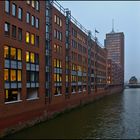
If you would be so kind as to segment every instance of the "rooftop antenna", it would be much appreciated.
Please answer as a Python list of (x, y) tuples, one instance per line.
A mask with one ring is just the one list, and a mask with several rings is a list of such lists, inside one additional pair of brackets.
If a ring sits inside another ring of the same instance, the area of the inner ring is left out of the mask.
[(114, 33), (114, 19), (112, 19), (112, 33)]

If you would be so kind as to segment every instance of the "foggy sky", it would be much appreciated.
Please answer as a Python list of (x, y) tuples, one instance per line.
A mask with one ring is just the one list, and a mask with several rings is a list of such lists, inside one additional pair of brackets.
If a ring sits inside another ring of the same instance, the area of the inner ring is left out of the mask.
[(92, 31), (94, 36), (94, 32), (95, 28), (100, 32), (97, 36), (99, 41), (104, 45), (105, 34), (111, 32), (112, 28), (112, 19), (114, 19), (114, 26), (115, 32), (124, 32), (125, 38), (125, 81), (129, 81), (130, 77), (134, 75), (140, 80), (140, 1), (103, 1), (74, 1), (59, 1), (60, 4), (65, 8), (69, 8), (69, 9), (74, 17), (87, 29)]

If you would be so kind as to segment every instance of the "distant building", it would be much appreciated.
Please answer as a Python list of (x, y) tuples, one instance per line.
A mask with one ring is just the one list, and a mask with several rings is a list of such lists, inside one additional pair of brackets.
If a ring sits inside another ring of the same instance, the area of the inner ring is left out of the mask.
[(137, 84), (138, 82), (137, 78), (134, 76), (132, 76), (129, 81), (129, 84)]
[[(116, 71), (117, 71), (118, 75), (113, 75), (117, 77), (117, 79), (120, 79), (119, 83), (117, 82), (119, 84), (123, 84), (124, 82), (124, 33), (122, 32), (117, 33), (112, 30), (112, 32), (107, 34), (106, 33), (106, 38), (104, 42), (106, 48), (108, 52), (107, 57), (107, 59), (111, 59), (112, 61), (113, 66), (114, 64), (113, 68), (114, 66)], [(112, 81), (113, 83), (113, 78)], [(118, 71), (119, 69), (119, 73)], [(114, 80), (116, 80), (115, 78)]]

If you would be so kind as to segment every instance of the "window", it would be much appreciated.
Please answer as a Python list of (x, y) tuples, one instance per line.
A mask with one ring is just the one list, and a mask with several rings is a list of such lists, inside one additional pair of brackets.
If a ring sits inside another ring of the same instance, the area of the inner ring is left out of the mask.
[(38, 48), (39, 44), (39, 36), (36, 36), (36, 45)]
[(39, 2), (40, 1), (36, 0), (36, 10), (39, 11), (39, 6), (40, 8)]
[(36, 17), (32, 16), (32, 23), (31, 21), (32, 26), (35, 26), (35, 18)]
[(36, 27), (38, 30), (39, 26), (39, 20), (40, 19), (36, 18)]
[(17, 8), (15, 4), (12, 4), (12, 15), (15, 16), (16, 16), (16, 8)]
[(29, 62), (30, 58), (29, 56), (29, 52), (26, 52), (26, 62)]
[(30, 13), (28, 11), (26, 14), (26, 22), (29, 23), (30, 23)]
[(18, 19), (22, 20), (22, 10), (23, 12), (22, 8), (19, 7), (18, 10)]
[(58, 16), (54, 15), (54, 20), (55, 24), (57, 21), (57, 17)]
[(10, 55), (10, 59), (16, 59), (16, 49), (11, 47)]
[(21, 55), (21, 50), (19, 48), (17, 51), (17, 60), (21, 60), (22, 54)]
[(26, 43), (29, 43), (30, 41), (30, 33), (28, 32), (26, 32)]
[(15, 38), (16, 38), (16, 26), (12, 25), (12, 37)]
[(35, 43), (35, 35), (33, 34), (31, 34), (31, 44), (34, 45)]
[(4, 69), (4, 81), (9, 81), (9, 73), (8, 69)]
[(5, 0), (5, 12), (10, 13), (10, 1), (9, 0)]
[(18, 28), (18, 40), (21, 41), (22, 39), (22, 29), (20, 28)]
[(5, 35), (10, 35), (10, 24), (7, 22), (6, 21), (4, 27)]
[(16, 70), (10, 70), (10, 81), (12, 82), (16, 81)]
[(15, 89), (6, 89), (5, 92), (5, 102), (8, 102), (20, 100), (20, 90), (18, 89), (19, 90)]
[(21, 70), (18, 70), (17, 77), (17, 81), (20, 82), (21, 80)]
[(35, 7), (35, 2), (36, 1), (32, 0), (32, 3), (31, 4), (34, 9)]
[(4, 58), (9, 58), (9, 47), (8, 46), (4, 46)]
[(35, 63), (35, 54), (34, 53), (30, 53), (30, 61), (31, 63)]
[(30, 4), (30, 0), (27, 0), (27, 4)]

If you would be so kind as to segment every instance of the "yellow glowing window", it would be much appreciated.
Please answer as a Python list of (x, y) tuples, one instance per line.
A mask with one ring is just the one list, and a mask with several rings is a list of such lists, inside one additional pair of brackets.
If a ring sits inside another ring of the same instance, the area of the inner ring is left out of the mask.
[(21, 60), (21, 51), (22, 50), (18, 49), (18, 60)]
[(30, 35), (29, 32), (26, 32), (26, 43), (29, 43), (30, 39)]
[(16, 59), (16, 49), (15, 48), (11, 48), (11, 52), (10, 56), (11, 54), (11, 59)]
[(54, 67), (56, 67), (56, 59), (54, 59)]
[(59, 67), (59, 60), (57, 58), (57, 67)]
[(34, 53), (30, 53), (30, 61), (31, 63), (35, 63), (35, 54)]
[(54, 74), (54, 79), (55, 83), (57, 79), (56, 77), (56, 74)]
[(31, 44), (34, 45), (35, 43), (35, 35), (33, 34), (31, 34)]
[(20, 81), (21, 81), (21, 70), (18, 70), (18, 76), (17, 80)]
[(16, 70), (11, 70), (10, 72), (11, 76), (11, 78), (10, 76), (11, 81), (16, 81)]
[(55, 14), (54, 16), (54, 22), (56, 23), (57, 22), (57, 18)]
[(54, 52), (56, 52), (56, 47), (57, 47), (55, 43), (54, 45)]
[(66, 75), (66, 82), (68, 82), (68, 75)]
[(4, 79), (5, 81), (9, 81), (9, 73), (8, 69), (4, 69)]
[(6, 93), (5, 91), (6, 94), (5, 96), (7, 100), (8, 98), (8, 90), (6, 90)]
[(29, 52), (26, 52), (26, 62), (29, 62)]
[(58, 73), (57, 76), (57, 82), (59, 82), (59, 78), (60, 78)]
[(8, 58), (9, 56), (9, 47), (8, 46), (4, 46), (4, 58)]

